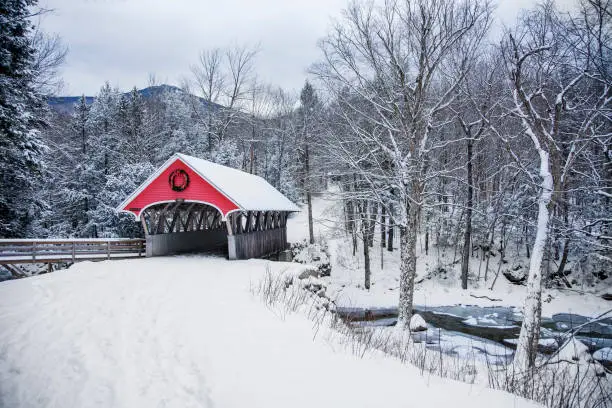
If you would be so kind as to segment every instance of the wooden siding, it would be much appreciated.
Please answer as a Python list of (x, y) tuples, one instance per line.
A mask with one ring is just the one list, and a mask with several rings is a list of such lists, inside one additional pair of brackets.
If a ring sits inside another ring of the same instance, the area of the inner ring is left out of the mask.
[[(176, 159), (171, 165), (156, 178), (150, 184), (122, 209), (131, 212), (139, 216), (143, 208), (153, 203), (159, 202), (178, 201), (185, 200), (202, 201), (211, 204), (219, 209), (224, 215), (233, 210), (238, 208), (235, 204), (196, 173), (179, 159)], [(185, 190), (180, 192), (172, 190), (168, 180), (170, 174), (176, 169), (182, 169), (189, 175), (189, 185)]]
[(228, 236), (228, 247), (229, 259), (245, 259), (261, 257), (287, 249), (287, 235), (286, 226), (272, 229), (256, 231)]

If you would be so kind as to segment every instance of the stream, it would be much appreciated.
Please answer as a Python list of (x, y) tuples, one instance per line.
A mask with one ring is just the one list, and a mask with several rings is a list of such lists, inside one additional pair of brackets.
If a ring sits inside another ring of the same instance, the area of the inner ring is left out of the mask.
[[(443, 306), (430, 307), (415, 305), (415, 312), (421, 315), (428, 324), (428, 331), (413, 334), (416, 342), (426, 342), (426, 347), (442, 351), (447, 354), (485, 359), (494, 364), (505, 364), (512, 358), (520, 330), (522, 316), (519, 310), (513, 307)], [(591, 323), (588, 317), (567, 313), (558, 313), (549, 318), (542, 317), (540, 352), (547, 354), (554, 352), (567, 331), (584, 324), (575, 337), (588, 346), (591, 353), (603, 349), (612, 348), (612, 317), (599, 322)], [(335, 310), (343, 319), (353, 326), (362, 328), (375, 327), (381, 328), (394, 326), (397, 322), (397, 308), (378, 308), (366, 309), (339, 307)], [(612, 368), (611, 356), (601, 361), (607, 368)]]

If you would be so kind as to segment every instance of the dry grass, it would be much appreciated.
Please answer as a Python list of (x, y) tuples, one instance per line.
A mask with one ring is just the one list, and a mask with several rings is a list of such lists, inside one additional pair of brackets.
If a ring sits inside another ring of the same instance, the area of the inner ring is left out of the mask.
[(382, 353), (398, 358), (401, 362), (410, 364), (418, 368), (422, 375), (434, 375), (473, 384), (477, 381), (479, 372), (487, 378), (490, 387), (507, 391), (522, 397), (536, 401), (548, 407), (563, 408), (612, 408), (611, 382), (609, 377), (598, 375), (594, 365), (583, 366), (569, 363), (546, 364), (527, 375), (519, 375), (514, 373), (511, 365), (497, 365), (488, 360), (484, 362), (478, 359), (475, 352), (462, 357), (451, 356), (440, 351), (427, 348), (424, 343), (415, 343), (407, 334), (392, 330), (355, 327), (348, 324), (334, 313), (334, 302), (321, 295), (320, 282), (315, 278), (302, 279), (282, 273), (274, 276), (268, 267), (265, 274), (260, 281), (251, 286), (251, 292), (258, 297), (275, 313), (283, 320), (289, 313), (303, 312), (314, 324), (314, 337), (318, 335), (322, 326), (333, 329), (324, 331), (329, 338), (342, 345), (356, 356), (363, 357), (369, 353)]

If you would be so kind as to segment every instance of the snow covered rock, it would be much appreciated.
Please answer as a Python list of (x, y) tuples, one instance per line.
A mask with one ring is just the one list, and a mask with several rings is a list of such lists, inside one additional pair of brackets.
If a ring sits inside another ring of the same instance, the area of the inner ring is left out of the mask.
[(518, 285), (522, 285), (526, 281), (527, 277), (527, 270), (520, 264), (514, 266), (510, 269), (505, 270), (501, 271), (508, 281), (514, 284)]
[(320, 273), (318, 269), (312, 268), (307, 268), (299, 274), (298, 277), (301, 280), (311, 278), (309, 277), (315, 278), (320, 277)]
[(415, 332), (426, 331), (427, 329), (427, 324), (425, 320), (418, 314), (414, 314), (411, 319), (410, 322), (409, 327), (411, 332)]
[[(542, 352), (551, 352), (555, 351), (558, 347), (558, 343), (556, 339), (552, 338), (540, 338), (538, 342), (539, 350)], [(518, 342), (518, 338), (506, 338), (501, 341), (505, 344), (515, 346)]]
[(557, 354), (552, 358), (552, 362), (560, 361), (564, 361), (580, 363), (589, 363), (593, 361), (593, 358), (589, 352), (588, 348), (585, 344), (578, 340), (574, 337), (572, 337), (562, 345), (559, 350)]
[(331, 272), (331, 265), (326, 245), (324, 244), (309, 244), (305, 241), (302, 242), (291, 244), (291, 250), (293, 257), (293, 261), (299, 263), (312, 265), (316, 267), (318, 272), (318, 276), (330, 276)]
[(291, 251), (289, 250), (284, 250), (286, 251), (281, 251), (278, 255), (278, 261), (283, 262), (292, 262), (293, 258), (293, 255)]
[(557, 349), (558, 347), (558, 343), (556, 339), (554, 338), (541, 338), (543, 339), (539, 339), (538, 344), (539, 346), (541, 351), (547, 352), (551, 352)]

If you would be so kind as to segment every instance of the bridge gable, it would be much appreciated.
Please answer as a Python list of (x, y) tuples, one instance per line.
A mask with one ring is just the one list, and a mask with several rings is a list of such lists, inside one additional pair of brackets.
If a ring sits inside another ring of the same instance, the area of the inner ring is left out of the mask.
[(128, 200), (130, 200), (120, 210), (132, 213), (138, 218), (145, 208), (157, 203), (183, 200), (187, 202), (202, 202), (217, 208), (225, 219), (228, 213), (239, 208), (237, 205), (180, 159), (178, 158), (162, 169), (160, 174), (145, 182)]

